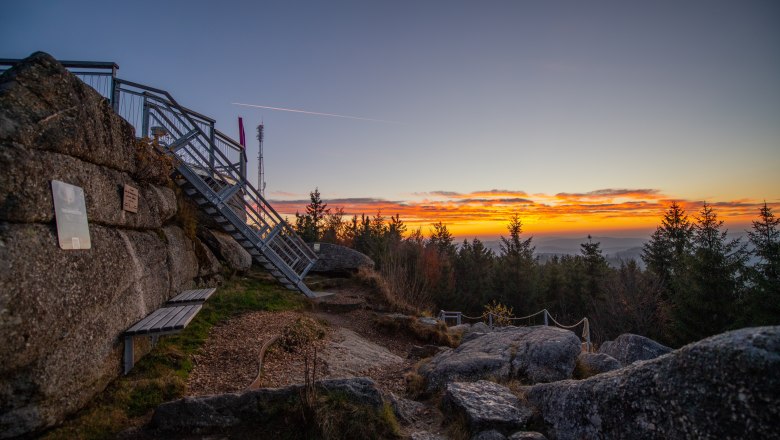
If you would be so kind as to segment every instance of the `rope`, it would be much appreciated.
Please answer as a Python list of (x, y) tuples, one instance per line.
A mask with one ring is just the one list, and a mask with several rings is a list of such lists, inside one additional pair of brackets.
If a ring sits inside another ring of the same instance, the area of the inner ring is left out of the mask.
[(581, 324), (582, 323), (587, 321), (587, 317), (582, 319), (578, 322), (572, 325), (568, 326), (561, 324), (555, 320), (552, 316), (553, 315), (548, 314), (549, 318), (557, 325), (560, 327), (568, 329), (574, 328)]
[(530, 318), (538, 315), (547, 311), (548, 310), (544, 309), (540, 311), (530, 315), (523, 317), (513, 318), (509, 318), (509, 320), (522, 320)]

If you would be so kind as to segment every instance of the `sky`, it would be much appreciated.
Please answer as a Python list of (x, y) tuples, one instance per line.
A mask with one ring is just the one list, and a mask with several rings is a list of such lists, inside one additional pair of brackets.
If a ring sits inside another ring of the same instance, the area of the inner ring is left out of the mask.
[[(398, 214), (413, 227), (443, 221), (457, 237), (491, 238), (503, 233), (510, 214), (519, 212), (526, 232), (535, 235), (581, 235), (646, 236), (656, 227), (667, 204), (677, 199), (694, 215), (704, 201), (713, 205), (729, 229), (746, 229), (764, 201), (780, 210), (780, 24), (780, 3), (773, 1), (444, 1), (164, 1), (34, 1), (4, 2), (0, 23), (0, 58), (21, 58), (41, 49), (59, 59), (116, 61), (121, 78), (167, 90), (183, 105), (217, 119), (217, 128), (238, 139), (237, 117), (243, 117), (247, 129), (250, 182), (256, 179), (258, 148), (253, 127), (262, 121), (265, 127), (264, 153), (268, 200), (285, 216), (302, 209), (315, 186), (331, 207), (343, 207), (348, 214)], [(365, 118), (351, 119), (238, 106), (234, 102)]]

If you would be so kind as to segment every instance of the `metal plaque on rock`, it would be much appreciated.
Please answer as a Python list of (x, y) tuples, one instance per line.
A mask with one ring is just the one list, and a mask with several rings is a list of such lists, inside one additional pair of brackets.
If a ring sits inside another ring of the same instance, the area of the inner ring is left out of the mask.
[(51, 180), (59, 244), (61, 248), (66, 250), (87, 249), (91, 249), (91, 242), (89, 232), (84, 193), (82, 188), (59, 181)]
[(139, 195), (138, 189), (129, 185), (125, 184), (123, 194), (123, 210), (134, 213), (137, 213), (138, 209)]

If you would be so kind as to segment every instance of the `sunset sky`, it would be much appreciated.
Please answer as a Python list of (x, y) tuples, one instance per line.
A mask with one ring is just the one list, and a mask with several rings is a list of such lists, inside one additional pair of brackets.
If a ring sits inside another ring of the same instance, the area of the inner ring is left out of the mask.
[[(1, 58), (19, 58), (41, 49), (60, 59), (116, 61), (122, 78), (168, 90), (181, 104), (216, 118), (220, 130), (237, 137), (237, 117), (242, 116), (248, 126), (250, 180), (255, 180), (257, 147), (253, 126), (264, 121), (267, 196), (278, 210), (289, 215), (302, 208), (315, 186), (332, 207), (341, 206), (349, 213), (398, 215), (415, 226), (443, 220), (457, 236), (493, 237), (503, 232), (508, 215), (519, 211), (529, 234), (647, 236), (671, 200), (681, 201), (693, 214), (705, 200), (715, 207), (730, 229), (745, 229), (763, 201), (780, 208), (780, 2), (768, 1), (424, 1), (391, 1), (187, 2), (33, 1), (4, 3), (0, 21)], [(355, 119), (258, 109), (233, 103), (289, 108), (363, 118)]]

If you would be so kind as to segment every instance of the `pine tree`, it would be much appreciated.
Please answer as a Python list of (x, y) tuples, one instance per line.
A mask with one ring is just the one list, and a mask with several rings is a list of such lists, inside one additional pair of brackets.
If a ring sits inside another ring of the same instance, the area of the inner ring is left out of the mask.
[(306, 212), (303, 216), (296, 212), (296, 232), (302, 237), (304, 241), (311, 242), (318, 241), (322, 236), (325, 216), (330, 214), (330, 210), (327, 208), (327, 204), (322, 201), (318, 188), (310, 193), (310, 202), (306, 207)]
[(770, 207), (765, 202), (759, 213), (759, 219), (753, 222), (753, 231), (748, 231), (749, 239), (754, 248), (753, 253), (758, 259), (751, 276), (753, 283), (747, 302), (746, 313), (742, 320), (744, 325), (775, 325), (780, 324), (780, 218), (775, 217)]
[(609, 270), (609, 266), (606, 259), (603, 255), (600, 246), (600, 242), (593, 242), (592, 237), (588, 234), (588, 243), (581, 243), (581, 252), (584, 264), (586, 283), (586, 293), (591, 301), (602, 298), (603, 296), (603, 283)]
[(744, 284), (745, 266), (747, 255), (745, 248), (739, 239), (727, 240), (727, 230), (723, 230), (723, 223), (709, 204), (705, 203), (695, 220), (693, 239), (693, 251), (681, 283), (682, 287), (672, 299), (673, 311), (673, 325), (677, 341), (683, 343), (694, 341), (727, 330), (735, 325), (736, 309), (740, 301)]
[(658, 277), (664, 287), (664, 298), (668, 299), (676, 295), (678, 280), (681, 273), (685, 271), (685, 265), (691, 252), (694, 227), (683, 209), (677, 202), (673, 202), (665, 213), (661, 224), (652, 235), (650, 241), (645, 244), (642, 255), (643, 262), (647, 265), (647, 269)]
[(513, 308), (519, 313), (524, 313), (530, 311), (531, 306), (535, 301), (537, 278), (537, 271), (536, 262), (533, 256), (534, 248), (531, 244), (533, 237), (526, 239), (521, 239), (522, 229), (522, 222), (519, 215), (515, 213), (510, 218), (507, 227), (509, 237), (501, 237), (500, 250), (496, 268), (495, 289), (499, 296), (498, 301)]

